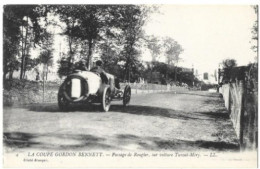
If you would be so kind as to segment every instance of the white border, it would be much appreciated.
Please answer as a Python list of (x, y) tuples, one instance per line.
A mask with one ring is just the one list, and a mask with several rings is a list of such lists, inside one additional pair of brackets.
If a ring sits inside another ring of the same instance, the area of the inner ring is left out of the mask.
[(219, 4), (227, 5), (230, 4), (245, 4), (259, 4), (259, 0), (133, 0), (129, 1), (117, 0), (79, 0), (75, 1), (71, 0), (50, 0), (52, 1), (44, 0), (25, 0), (21, 1), (15, 0), (4, 0), (1, 2), (3, 5), (8, 4), (187, 4), (185, 5), (190, 4), (188, 5), (195, 4), (212, 4), (210, 5)]

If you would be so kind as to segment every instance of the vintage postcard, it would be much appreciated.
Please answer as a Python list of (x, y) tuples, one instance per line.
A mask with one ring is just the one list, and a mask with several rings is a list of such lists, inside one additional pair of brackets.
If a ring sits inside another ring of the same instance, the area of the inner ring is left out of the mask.
[(34, 167), (85, 168), (121, 168), (125, 167), (168, 168), (257, 168), (258, 133), (258, 4), (211, 5), (193, 4), (136, 4), (128, 2), (129, 4), (6, 4), (2, 5), (3, 15), (2, 61), (3, 73), (3, 166), (22, 168)]

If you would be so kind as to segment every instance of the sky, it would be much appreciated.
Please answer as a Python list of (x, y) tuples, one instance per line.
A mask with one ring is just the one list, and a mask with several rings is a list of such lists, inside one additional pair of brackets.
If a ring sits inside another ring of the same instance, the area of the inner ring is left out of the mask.
[[(161, 37), (169, 36), (176, 40), (184, 48), (184, 52), (179, 56), (183, 59), (179, 65), (182, 66), (191, 68), (193, 64), (195, 70), (196, 68), (200, 74), (206, 72), (213, 73), (218, 68), (221, 61), (228, 58), (237, 60), (238, 65), (246, 65), (250, 62), (254, 61), (256, 54), (250, 49), (253, 43), (250, 43), (252, 35), (251, 32), (252, 27), (257, 17), (252, 7), (248, 5), (160, 5), (159, 12), (152, 14), (144, 29), (145, 29), (146, 34)], [(143, 58), (145, 60), (150, 60), (149, 52), (145, 52)]]

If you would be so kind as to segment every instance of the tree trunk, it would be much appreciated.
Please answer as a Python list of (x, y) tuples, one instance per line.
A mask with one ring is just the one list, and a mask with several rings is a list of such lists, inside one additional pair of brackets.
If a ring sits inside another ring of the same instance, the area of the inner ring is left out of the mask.
[(89, 70), (90, 68), (90, 62), (92, 55), (92, 45), (93, 47), (92, 39), (89, 39), (88, 42), (88, 47), (89, 47), (87, 61), (86, 65)]
[(26, 71), (24, 68), (23, 75), (22, 79), (25, 79)]
[(174, 78), (175, 83), (177, 80), (177, 67), (175, 65), (175, 68), (174, 75), (175, 73)]
[(125, 65), (125, 68), (124, 79), (124, 83), (126, 81), (127, 77), (126, 78), (128, 71), (127, 73), (128, 67), (127, 63), (128, 64), (127, 62)]
[[(69, 60), (67, 74), (69, 75), (71, 71), (72, 65), (73, 51), (72, 47), (73, 41), (73, 37), (71, 35), (71, 31), (70, 29), (69, 38)], [(74, 28), (74, 21), (73, 21), (71, 29)]]
[(48, 65), (46, 65), (46, 82), (48, 78)]
[[(26, 55), (25, 55), (27, 43), (28, 29), (28, 15), (27, 17), (26, 24), (27, 22), (26, 28), (25, 39), (22, 38), (22, 59), (21, 66), (20, 79), (23, 79), (25, 74), (25, 61)], [(23, 26), (22, 28), (22, 35), (23, 33)], [(22, 36), (23, 38), (23, 35)]]
[(150, 70), (151, 68), (150, 75), (150, 83), (152, 83), (152, 78), (153, 80), (152, 76), (153, 68), (152, 70), (153, 65), (151, 64)]
[(67, 73), (69, 76), (72, 65), (72, 59), (73, 55), (72, 46), (72, 38), (73, 37), (69, 36), (69, 60)]
[(22, 50), (21, 63), (20, 75), (20, 79), (22, 79), (23, 72), (24, 58), (24, 44), (23, 31), (23, 25), (22, 28)]
[(128, 83), (130, 83), (130, 66), (128, 66)]

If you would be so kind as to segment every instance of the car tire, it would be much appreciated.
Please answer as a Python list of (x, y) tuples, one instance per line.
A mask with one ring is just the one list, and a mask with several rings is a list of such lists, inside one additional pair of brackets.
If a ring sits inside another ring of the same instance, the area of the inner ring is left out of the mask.
[(105, 112), (109, 111), (109, 110), (111, 103), (111, 91), (109, 87), (105, 87), (102, 95), (102, 101), (101, 106), (102, 104), (102, 110)]
[(127, 84), (124, 90), (123, 99), (123, 106), (127, 106), (130, 102), (131, 96), (131, 87), (128, 85)]

